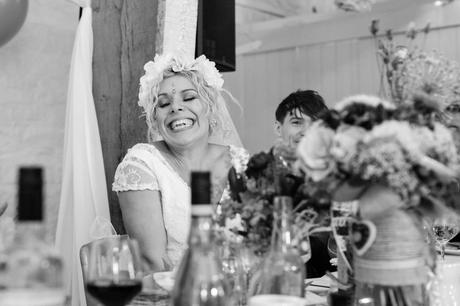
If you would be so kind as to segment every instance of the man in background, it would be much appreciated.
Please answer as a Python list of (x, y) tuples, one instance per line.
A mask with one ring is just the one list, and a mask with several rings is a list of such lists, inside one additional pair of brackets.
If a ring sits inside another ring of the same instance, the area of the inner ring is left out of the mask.
[(324, 102), (324, 99), (316, 91), (310, 90), (297, 90), (286, 97), (278, 106), (275, 113), (276, 120), (275, 123), (275, 133), (288, 145), (293, 148), (297, 146), (304, 134), (305, 129), (315, 120), (319, 117), (320, 114), (327, 111), (328, 109)]
[[(316, 91), (310, 90), (297, 90), (286, 97), (278, 106), (275, 113), (276, 120), (275, 123), (275, 132), (282, 142), (291, 148), (295, 149), (303, 136), (306, 129), (311, 125), (314, 120), (318, 119), (321, 114), (328, 111), (323, 98)], [(326, 271), (331, 271), (335, 269), (330, 263), (330, 256), (327, 248), (329, 236), (328, 233), (319, 233), (310, 236), (311, 258), (306, 265), (308, 278), (319, 277), (323, 276)]]

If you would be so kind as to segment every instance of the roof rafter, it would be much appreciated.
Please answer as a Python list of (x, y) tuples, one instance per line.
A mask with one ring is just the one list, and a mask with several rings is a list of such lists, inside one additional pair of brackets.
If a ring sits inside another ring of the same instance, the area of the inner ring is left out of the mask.
[(249, 9), (276, 17), (282, 18), (287, 16), (289, 15), (285, 12), (281, 11), (279, 7), (276, 7), (270, 4), (270, 2), (266, 1), (241, 0), (235, 0), (235, 5), (244, 8)]

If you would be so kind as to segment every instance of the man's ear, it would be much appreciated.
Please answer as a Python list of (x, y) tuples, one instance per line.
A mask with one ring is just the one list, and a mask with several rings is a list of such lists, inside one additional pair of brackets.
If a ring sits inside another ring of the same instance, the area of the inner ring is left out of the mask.
[(278, 121), (276, 120), (274, 124), (274, 130), (275, 134), (279, 137), (281, 137), (281, 128), (282, 124)]

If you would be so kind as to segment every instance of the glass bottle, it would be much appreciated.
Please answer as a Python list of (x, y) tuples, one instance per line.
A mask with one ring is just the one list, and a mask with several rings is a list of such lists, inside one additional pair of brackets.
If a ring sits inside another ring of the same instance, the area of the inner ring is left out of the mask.
[(224, 275), (230, 287), (230, 295), (228, 298), (232, 300), (232, 305), (238, 306), (247, 304), (246, 297), (247, 299), (247, 286), (248, 282), (247, 277), (246, 268), (244, 264), (244, 251), (243, 242), (236, 239), (233, 241), (225, 240), (219, 246), (218, 256), (221, 263)]
[(304, 263), (301, 257), (292, 242), (293, 236), (291, 226), (292, 220), (292, 198), (287, 196), (278, 196), (274, 198), (274, 220), (271, 245), (269, 253), (263, 264), (261, 273), (260, 286), (260, 292), (257, 294), (270, 294), (287, 295), (300, 297), (304, 297), (304, 289), (305, 291), (304, 281), (306, 273)]
[(171, 299), (174, 306), (194, 305), (199, 306), (203, 305), (210, 306), (230, 305), (229, 292), (229, 287), (223, 273), (222, 266), (217, 256), (216, 247), (214, 240), (213, 221), (213, 207), (211, 204), (211, 193), (210, 172), (192, 172), (191, 179), (191, 187), (192, 219), (188, 242), (189, 247), (183, 257), (178, 269)]
[(12, 244), (5, 250), (3, 256), (4, 260), (0, 266), (0, 305), (7, 306), (13, 305), (18, 306), (26, 305), (43, 306), (51, 306), (64, 305), (65, 299), (62, 276), (63, 270), (63, 264), (62, 259), (54, 248), (45, 238), (45, 226), (43, 222), (43, 172), (41, 167), (19, 168), (19, 174), (17, 216), (17, 223), (15, 229), (15, 238)]

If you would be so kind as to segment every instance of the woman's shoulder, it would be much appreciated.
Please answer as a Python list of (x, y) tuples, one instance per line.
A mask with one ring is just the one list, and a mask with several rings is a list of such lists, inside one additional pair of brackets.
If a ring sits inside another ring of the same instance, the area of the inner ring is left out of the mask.
[(157, 179), (158, 176), (153, 165), (159, 160), (156, 157), (155, 148), (152, 144), (144, 143), (137, 143), (129, 149), (121, 162), (118, 166), (115, 173), (114, 181), (112, 185), (112, 190), (117, 192), (147, 190), (159, 190), (159, 187)]
[(163, 157), (161, 151), (158, 146), (154, 143), (137, 143), (127, 150), (127, 152), (122, 160), (121, 164), (128, 163), (135, 161), (144, 163), (162, 161)]
[(128, 152), (135, 150), (151, 151), (155, 149), (155, 145), (150, 143), (138, 143), (132, 146), (132, 147), (128, 149)]
[(160, 154), (161, 150), (162, 152), (162, 147), (164, 147), (163, 141), (157, 141), (159, 142), (149, 143), (138, 143), (129, 148), (127, 152), (127, 155), (137, 154), (141, 153), (142, 154), (149, 153), (155, 155)]

